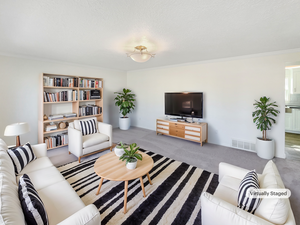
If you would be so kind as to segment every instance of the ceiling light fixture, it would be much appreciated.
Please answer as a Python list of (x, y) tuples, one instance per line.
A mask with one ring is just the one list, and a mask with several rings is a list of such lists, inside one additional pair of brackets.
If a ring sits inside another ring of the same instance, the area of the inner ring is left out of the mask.
[(151, 54), (148, 52), (146, 47), (139, 45), (141, 46), (136, 46), (133, 52), (131, 53), (127, 53), (128, 58), (129, 57), (136, 62), (138, 62), (142, 63), (148, 61), (150, 58), (155, 56), (155, 54)]

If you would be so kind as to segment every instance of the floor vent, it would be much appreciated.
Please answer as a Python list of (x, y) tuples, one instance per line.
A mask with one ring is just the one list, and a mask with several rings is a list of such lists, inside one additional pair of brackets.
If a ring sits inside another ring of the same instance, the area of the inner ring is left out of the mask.
[(255, 152), (255, 143), (253, 143), (246, 141), (239, 140), (235, 139), (232, 139), (232, 147), (235, 148), (241, 149), (249, 151)]

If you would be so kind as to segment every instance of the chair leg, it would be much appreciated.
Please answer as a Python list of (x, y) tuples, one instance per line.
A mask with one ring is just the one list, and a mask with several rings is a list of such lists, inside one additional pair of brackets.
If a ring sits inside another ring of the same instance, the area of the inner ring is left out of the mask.
[(110, 150), (112, 153), (112, 147), (111, 145)]
[(78, 157), (78, 161), (80, 164), (81, 157)]
[(69, 152), (69, 156), (71, 154), (70, 150)]

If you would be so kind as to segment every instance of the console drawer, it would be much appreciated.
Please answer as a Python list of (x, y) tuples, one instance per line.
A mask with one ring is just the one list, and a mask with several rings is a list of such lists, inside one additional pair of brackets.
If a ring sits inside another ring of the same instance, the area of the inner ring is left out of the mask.
[(166, 126), (157, 124), (157, 128), (160, 128), (169, 130), (169, 126)]
[(184, 129), (184, 125), (176, 123), (170, 123), (170, 127), (173, 127), (177, 129)]
[(159, 121), (158, 119), (157, 124), (160, 124), (169, 126), (169, 123), (167, 122)]
[(168, 134), (169, 134), (169, 131), (168, 130), (158, 129), (157, 128), (157, 132)]
[(200, 133), (198, 132), (196, 132), (185, 130), (185, 134), (194, 135), (195, 136), (199, 136), (200, 138)]
[(193, 127), (185, 126), (186, 131), (187, 130), (198, 131), (200, 132), (201, 128), (200, 130), (200, 127)]
[(184, 137), (184, 130), (176, 129), (171, 129), (170, 131), (170, 135), (172, 135), (180, 137)]

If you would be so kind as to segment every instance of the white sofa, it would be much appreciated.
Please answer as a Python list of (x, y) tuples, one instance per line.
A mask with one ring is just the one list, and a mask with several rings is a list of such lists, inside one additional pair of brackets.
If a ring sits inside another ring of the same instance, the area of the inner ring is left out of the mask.
[[(225, 163), (219, 163), (219, 184), (214, 194), (212, 195), (206, 192), (202, 193), (201, 198), (202, 225), (215, 225), (219, 224), (226, 225), (267, 225), (276, 224), (295, 225), (295, 219), (288, 199), (270, 198), (262, 198), (260, 204), (256, 210), (254, 215), (247, 212), (237, 207), (238, 191), (240, 182), (249, 171), (245, 169)], [(270, 160), (265, 167), (262, 174), (258, 174), (260, 188), (267, 189), (272, 189), (270, 188), (278, 189), (285, 188), (275, 164)]]
[[(97, 208), (92, 204), (87, 206), (86, 207), (80, 198), (69, 184), (60, 173), (53, 165), (47, 156), (46, 144), (39, 144), (37, 145), (32, 145), (33, 152), (37, 157), (37, 159), (29, 163), (21, 172), (23, 174), (27, 174), (30, 178), (33, 184), (44, 204), (47, 212), (50, 225), (58, 224), (61, 225), (100, 225), (101, 223), (100, 214)], [(19, 225), (26, 224), (19, 199), (18, 194), (18, 181), (21, 175), (16, 177), (13, 164), (7, 152), (7, 146), (4, 141), (0, 138), (0, 224), (11, 225)]]
[[(101, 122), (97, 122), (97, 128), (98, 133), (82, 136), (81, 128), (80, 127), (79, 120), (74, 120), (74, 122), (70, 123), (68, 129), (69, 144), (68, 145), (69, 153), (71, 153), (78, 157), (79, 163), (82, 157), (97, 153), (101, 151), (105, 150), (109, 148), (112, 152), (112, 125)], [(90, 117), (92, 118), (83, 119), (80, 121), (84, 121), (93, 119), (97, 121), (97, 117)]]

